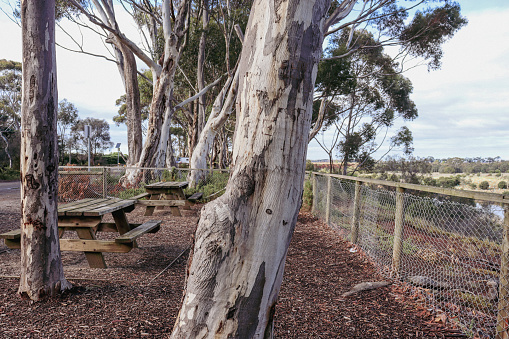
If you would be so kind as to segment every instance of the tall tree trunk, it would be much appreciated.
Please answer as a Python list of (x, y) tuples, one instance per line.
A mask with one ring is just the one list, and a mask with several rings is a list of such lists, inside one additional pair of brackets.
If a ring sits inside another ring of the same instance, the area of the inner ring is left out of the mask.
[(58, 166), (57, 115), (58, 106), (55, 49), (55, 1), (23, 0), (21, 4), (22, 25), (23, 67), (22, 124), (21, 165), (21, 231), (21, 276), (18, 293), (33, 300), (38, 300), (46, 296), (52, 296), (71, 287), (64, 277), (60, 253), (57, 218)]
[[(205, 76), (204, 72), (205, 58), (205, 52), (207, 32), (209, 21), (209, 7), (208, 0), (202, 0), (202, 30), (199, 43), (198, 61), (197, 68), (197, 78), (198, 92), (202, 91), (205, 87)], [(206, 97), (206, 93), (198, 98), (198, 127), (197, 134), (200, 134), (205, 125)]]
[(9, 168), (12, 168), (12, 159), (9, 150), (9, 144), (8, 139), (4, 136), (2, 132), (0, 130), (0, 136), (4, 141), (6, 146), (5, 146), (4, 150), (8, 157), (9, 161)]
[(233, 77), (229, 78), (218, 95), (213, 105), (212, 110), (207, 123), (199, 135), (199, 139), (191, 156), (190, 161), (190, 168), (195, 170), (190, 171), (188, 179), (191, 187), (195, 187), (200, 181), (204, 179), (207, 173), (207, 157), (213, 144), (217, 134), (230, 115), (234, 103), (237, 95), (239, 75), (238, 68)]
[(174, 86), (174, 77), (182, 51), (186, 29), (189, 6), (189, 1), (182, 1), (179, 6), (178, 13), (173, 30), (171, 25), (170, 4), (170, 0), (164, 0), (162, 5), (163, 19), (163, 31), (165, 39), (165, 46), (162, 64), (162, 72), (154, 87), (154, 91), (150, 109), (149, 125), (146, 138), (138, 166), (143, 167), (163, 167), (166, 162), (166, 155), (170, 140), (170, 127), (173, 116), (174, 110), (172, 103)]
[(119, 62), (119, 69), (123, 82), (126, 94), (126, 117), (128, 152), (129, 156), (126, 166), (134, 166), (139, 160), (142, 148), (142, 134), (141, 111), (140, 95), (137, 74), (137, 67), (134, 55), (130, 49), (124, 45), (111, 33), (106, 41), (107, 42), (114, 44), (117, 58)]
[(233, 169), (224, 195), (203, 207), (198, 225), (184, 300), (172, 334), (172, 338), (272, 338), (275, 306), (282, 279), (286, 254), (296, 222), (302, 196), (307, 145), (311, 119), (314, 83), (323, 39), (324, 18), (331, 2), (327, 0), (285, 0), (274, 2), (256, 0), (252, 7), (240, 63), (239, 95), (237, 101), (237, 126), (234, 140)]

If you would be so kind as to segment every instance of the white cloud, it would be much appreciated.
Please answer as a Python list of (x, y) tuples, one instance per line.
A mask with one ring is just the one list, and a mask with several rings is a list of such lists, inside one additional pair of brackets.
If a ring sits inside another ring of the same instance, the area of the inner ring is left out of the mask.
[[(469, 24), (458, 32), (444, 47), (443, 65), (441, 70), (428, 73), (425, 67), (410, 70), (405, 75), (412, 80), (414, 87), (413, 99), (419, 110), (419, 118), (407, 124), (414, 134), (415, 154), (419, 156), (432, 155), (436, 157), (461, 156), (499, 156), (509, 159), (509, 94), (509, 68), (506, 61), (509, 54), (509, 26), (507, 22), (509, 10), (506, 4), (503, 8), (474, 12), (468, 15)], [(116, 127), (110, 119), (116, 114), (115, 100), (124, 92), (118, 70), (114, 64), (94, 57), (73, 53), (57, 48), (59, 99), (66, 98), (77, 106), (82, 117), (93, 116), (111, 122), (111, 133), (113, 142), (121, 142), (123, 153), (127, 150), (125, 127)], [(0, 13), (0, 58), (21, 61), (21, 29), (8, 20), (6, 16)], [(94, 35), (83, 29), (85, 45), (95, 52), (104, 52), (102, 42)], [(308, 159), (318, 159), (328, 157), (315, 142), (311, 142), (308, 152)], [(121, 26), (128, 31), (129, 36), (138, 37), (136, 27), (121, 20)], [(65, 36), (58, 32), (58, 41), (65, 42)], [(332, 139), (328, 132), (325, 138)]]
[[(509, 159), (509, 70), (506, 57), (509, 55), (509, 26), (507, 22), (509, 11), (507, 7), (494, 10), (485, 10), (467, 15), (469, 23), (444, 45), (444, 53), (441, 70), (428, 72), (425, 67), (414, 68), (404, 74), (412, 81), (414, 88), (412, 98), (415, 102), (419, 111), (419, 117), (414, 121), (405, 124), (413, 131), (415, 155), (420, 156), (448, 157), (457, 156), (500, 156), (505, 159)], [(313, 143), (308, 152), (308, 158), (313, 159), (325, 157)]]

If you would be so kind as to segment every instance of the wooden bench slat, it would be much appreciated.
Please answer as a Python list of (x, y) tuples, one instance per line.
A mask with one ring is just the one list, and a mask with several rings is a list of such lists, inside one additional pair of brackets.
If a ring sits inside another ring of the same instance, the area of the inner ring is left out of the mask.
[(203, 192), (197, 192), (195, 193), (186, 199), (192, 202), (196, 202), (196, 200), (198, 200), (202, 198), (203, 194)]
[(131, 206), (135, 204), (135, 200), (108, 199), (108, 201), (96, 207), (91, 209), (87, 209), (84, 213), (85, 216), (99, 215), (103, 215), (109, 213)]
[(60, 247), (62, 251), (68, 251), (91, 252), (100, 252), (121, 253), (125, 253), (129, 252), (133, 248), (128, 244), (121, 244), (114, 241), (98, 240), (69, 239), (60, 239)]
[(151, 195), (150, 193), (144, 192), (146, 193), (142, 193), (133, 197), (129, 198), (131, 200), (136, 200), (144, 198)]
[(58, 206), (58, 215), (61, 216), (65, 215), (66, 212), (74, 209), (82, 207), (87, 206), (94, 203), (94, 199), (88, 198), (68, 203), (63, 204)]
[[(117, 227), (115, 223), (103, 222), (102, 222), (98, 225), (97, 230), (97, 232), (118, 232)], [(141, 225), (140, 223), (129, 223), (130, 227), (133, 228), (137, 227)]]
[(21, 238), (21, 229), (17, 229), (1, 234), (0, 233), (0, 238), (12, 240)]
[(137, 204), (139, 205), (146, 206), (168, 206), (172, 207), (181, 206), (185, 206), (185, 200), (138, 200)]
[(8, 248), (13, 249), (20, 249), (21, 247), (21, 243), (20, 238), (12, 240), (8, 239), (4, 239), (5, 244)]
[(155, 229), (159, 230), (161, 222), (160, 220), (150, 220), (130, 231), (115, 239), (115, 242), (120, 243), (131, 243), (137, 238), (146, 233), (150, 232), (154, 232)]

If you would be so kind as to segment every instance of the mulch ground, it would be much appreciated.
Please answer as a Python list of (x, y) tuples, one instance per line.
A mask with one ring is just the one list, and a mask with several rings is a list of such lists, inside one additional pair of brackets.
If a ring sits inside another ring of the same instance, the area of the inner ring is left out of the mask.
[[(159, 233), (146, 235), (139, 239), (139, 247), (126, 254), (104, 254), (108, 269), (90, 269), (83, 253), (63, 252), (62, 256), (66, 277), (74, 286), (72, 291), (56, 299), (32, 303), (17, 296), (20, 250), (10, 250), (0, 243), (0, 338), (168, 338), (179, 308), (183, 291), (188, 249), (198, 218), (200, 206), (194, 206), (191, 211), (183, 211), (183, 217), (174, 217), (166, 210), (156, 211), (152, 217), (144, 217), (142, 208), (138, 207), (128, 215), (130, 222), (141, 222), (150, 219), (163, 219), (163, 225)], [(279, 338), (453, 338), (464, 337), (441, 317), (430, 313), (419, 305), (410, 290), (404, 286), (394, 284), (374, 290), (361, 292), (348, 297), (341, 296), (359, 282), (384, 280), (376, 272), (374, 266), (359, 252), (352, 253), (353, 245), (342, 239), (331, 229), (308, 213), (302, 212), (289, 250), (284, 279), (275, 316), (275, 336)], [(8, 210), (0, 208), (0, 233), (12, 229), (19, 224), (19, 207), (10, 205)]]

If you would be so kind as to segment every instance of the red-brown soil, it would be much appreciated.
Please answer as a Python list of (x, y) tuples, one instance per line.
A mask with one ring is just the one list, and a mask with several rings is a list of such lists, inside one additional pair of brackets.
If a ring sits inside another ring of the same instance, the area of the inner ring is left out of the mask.
[[(196, 206), (190, 211), (183, 211), (183, 217), (174, 217), (167, 211), (156, 211), (152, 217), (143, 217), (143, 208), (137, 207), (129, 216), (129, 221), (138, 222), (149, 219), (163, 219), (163, 226), (158, 233), (145, 235), (139, 241), (139, 247), (126, 254), (105, 254), (108, 269), (90, 269), (82, 253), (63, 252), (62, 257), (66, 276), (74, 285), (73, 291), (55, 299), (32, 303), (17, 296), (20, 250), (10, 250), (0, 243), (0, 338), (168, 338), (179, 308), (184, 284), (187, 252), (198, 217), (200, 206)], [(395, 284), (375, 290), (365, 291), (343, 299), (341, 295), (359, 282), (384, 280), (376, 272), (373, 265), (361, 254), (349, 252), (352, 244), (342, 239), (331, 229), (308, 213), (302, 212), (288, 254), (285, 275), (275, 316), (275, 336), (279, 338), (440, 338), (463, 337), (440, 317), (431, 314), (419, 305), (407, 288)], [(19, 195), (2, 193), (0, 208), (0, 233), (19, 226)], [(183, 256), (175, 260), (183, 252)]]

